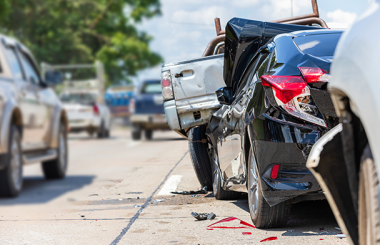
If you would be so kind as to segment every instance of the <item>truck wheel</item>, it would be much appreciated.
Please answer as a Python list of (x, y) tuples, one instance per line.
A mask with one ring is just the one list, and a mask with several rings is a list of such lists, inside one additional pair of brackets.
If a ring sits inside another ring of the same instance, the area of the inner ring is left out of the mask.
[(210, 161), (208, 153), (208, 145), (207, 138), (205, 134), (206, 130), (206, 126), (205, 125), (192, 129), (189, 134), (189, 148), (191, 161), (198, 180), (202, 188), (206, 186), (209, 191), (212, 191), (213, 189), (212, 173)]
[(4, 164), (6, 167), (0, 171), (0, 197), (13, 197), (17, 196), (20, 192), (22, 188), (22, 184), (23, 180), (22, 175), (23, 164), (22, 157), (21, 140), (20, 135), (18, 130), (15, 126), (11, 126), (9, 135), (9, 139), (8, 152), (1, 157), (1, 161), (5, 161)]
[(67, 137), (65, 128), (62, 124), (59, 132), (58, 141), (57, 158), (49, 161), (42, 162), (42, 167), (44, 175), (46, 179), (61, 179), (65, 177), (68, 163), (68, 156)]
[(367, 145), (363, 152), (361, 159), (361, 169), (359, 179), (359, 203), (358, 201), (359, 209), (359, 220), (359, 244), (380, 244), (380, 231), (379, 208), (379, 201), (377, 196), (379, 185), (375, 166), (369, 145)]
[(258, 170), (256, 165), (256, 161), (251, 148), (250, 150), (248, 164), (248, 199), (250, 214), (252, 221), (257, 228), (272, 228), (285, 226), (287, 222), (289, 216), (290, 208), (290, 201), (286, 201), (278, 204), (272, 207), (269, 206), (262, 194), (262, 187)]
[(146, 130), (144, 131), (145, 137), (147, 140), (152, 140), (153, 134), (153, 130)]
[(132, 135), (132, 139), (135, 140), (140, 140), (141, 138), (141, 126), (133, 124), (132, 123), (131, 129)]
[(222, 188), (222, 177), (220, 173), (218, 161), (218, 157), (214, 149), (213, 160), (213, 164), (212, 162), (213, 168), (213, 176), (212, 174), (213, 180), (213, 191), (214, 197), (218, 200), (234, 200), (239, 199), (242, 197), (242, 193), (233, 191), (227, 191)]

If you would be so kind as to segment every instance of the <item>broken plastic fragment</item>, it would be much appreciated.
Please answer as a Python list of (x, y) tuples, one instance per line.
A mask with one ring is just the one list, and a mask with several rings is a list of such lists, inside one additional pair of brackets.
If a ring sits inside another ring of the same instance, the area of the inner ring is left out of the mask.
[(346, 235), (344, 234), (337, 234), (336, 237), (339, 238), (346, 238)]
[(264, 242), (269, 241), (277, 240), (277, 237), (270, 237), (266, 238), (260, 241), (260, 242)]
[[(230, 217), (225, 219), (224, 219), (214, 223), (208, 226), (207, 225), (207, 230), (220, 229), (233, 229), (250, 228), (254, 228), (256, 227), (252, 225), (235, 217)], [(217, 224), (225, 222), (230, 222), (234, 220), (236, 220), (240, 221), (239, 225), (244, 225), (242, 226), (214, 226)]]
[(165, 199), (157, 199), (153, 202), (161, 202)]
[(173, 194), (190, 195), (194, 195), (193, 198), (195, 195), (196, 194), (207, 194), (207, 186), (203, 187), (201, 190), (195, 191), (178, 191), (170, 192)]
[(250, 232), (242, 232), (242, 235), (252, 235), (252, 233)]
[(213, 213), (200, 213), (192, 212), (191, 215), (198, 220), (211, 220), (215, 218), (217, 216)]
[(342, 230), (338, 227), (335, 227), (335, 229), (340, 231)]
[(135, 204), (134, 206), (135, 208), (142, 207), (140, 205)]

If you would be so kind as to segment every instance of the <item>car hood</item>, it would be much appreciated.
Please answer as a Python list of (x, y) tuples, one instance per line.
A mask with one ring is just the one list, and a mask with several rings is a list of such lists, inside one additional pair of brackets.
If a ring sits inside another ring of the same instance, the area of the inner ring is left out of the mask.
[(224, 69), (223, 73), (225, 82), (227, 87), (232, 87), (237, 82), (238, 82), (249, 62), (261, 47), (267, 43), (270, 39), (279, 34), (302, 30), (322, 29), (319, 27), (314, 27), (297, 25), (283, 24), (250, 20), (238, 18), (232, 18), (227, 24), (225, 29), (226, 35), (225, 42)]

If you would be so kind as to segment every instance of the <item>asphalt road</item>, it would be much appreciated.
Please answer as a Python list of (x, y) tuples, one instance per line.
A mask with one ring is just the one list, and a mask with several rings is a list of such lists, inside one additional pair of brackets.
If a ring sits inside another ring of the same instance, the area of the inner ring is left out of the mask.
[[(12, 199), (0, 199), (0, 244), (261, 244), (260, 241), (269, 237), (277, 237), (277, 240), (265, 242), (269, 244), (347, 244), (346, 239), (335, 238), (338, 233), (336, 221), (326, 201), (313, 201), (294, 204), (286, 227), (277, 229), (255, 229), (239, 223), (239, 219), (252, 225), (246, 199), (227, 201), (216, 201), (210, 192), (202, 196), (180, 195), (158, 195), (173, 189), (185, 191), (196, 190), (200, 187), (193, 170), (188, 152), (187, 142), (172, 132), (158, 132), (152, 141), (131, 141), (129, 130), (114, 130), (110, 139), (100, 140), (83, 135), (70, 135), (69, 145), (70, 149), (70, 158), (68, 174), (64, 180), (45, 181), (39, 164), (24, 167), (24, 188), (19, 197)], [(191, 216), (191, 212), (214, 212), (217, 216), (214, 220), (197, 221)], [(247, 227), (236, 229), (218, 229), (208, 230), (207, 226), (232, 216), (238, 219), (217, 225), (231, 227)]]

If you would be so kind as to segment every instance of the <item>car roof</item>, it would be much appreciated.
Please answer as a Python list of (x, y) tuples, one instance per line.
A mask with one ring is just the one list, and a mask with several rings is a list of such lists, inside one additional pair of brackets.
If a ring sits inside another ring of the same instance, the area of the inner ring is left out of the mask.
[(314, 30), (306, 30), (298, 31), (287, 33), (281, 34), (275, 37), (284, 36), (298, 37), (305, 36), (316, 35), (331, 34), (335, 34), (343, 33), (344, 30), (342, 29), (318, 29)]

